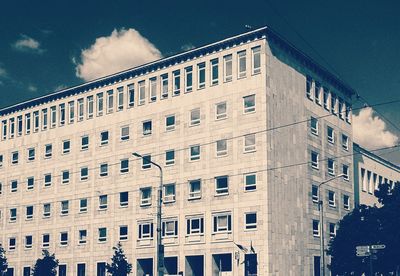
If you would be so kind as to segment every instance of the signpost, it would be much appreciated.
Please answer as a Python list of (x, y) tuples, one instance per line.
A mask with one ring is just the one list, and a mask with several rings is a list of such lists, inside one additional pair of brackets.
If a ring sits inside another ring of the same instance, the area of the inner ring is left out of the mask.
[(369, 257), (370, 273), (371, 276), (373, 276), (373, 265), (372, 260), (377, 260), (378, 258), (376, 254), (378, 253), (378, 250), (381, 250), (385, 248), (386, 246), (382, 244), (377, 244), (377, 245), (357, 246), (356, 249), (356, 256), (359, 257)]

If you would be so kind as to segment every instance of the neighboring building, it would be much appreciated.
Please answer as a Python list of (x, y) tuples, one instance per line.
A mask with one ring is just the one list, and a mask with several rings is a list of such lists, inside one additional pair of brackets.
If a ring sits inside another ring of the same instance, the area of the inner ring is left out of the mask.
[(379, 203), (374, 193), (380, 183), (388, 183), (392, 185), (400, 180), (400, 167), (365, 149), (355, 143), (353, 144), (354, 158), (354, 196), (355, 204), (358, 205), (363, 204), (372, 206), (377, 204), (379, 207)]
[[(353, 207), (352, 167), (352, 149), (351, 101), (354, 91), (268, 28), (264, 27), (252, 31), (51, 94), (1, 109), (0, 176), (1, 187), (0, 202), (0, 242), (6, 247), (10, 268), (17, 275), (27, 274), (44, 247), (55, 253), (60, 262), (60, 275), (104, 275), (104, 262), (109, 261), (114, 244), (121, 242), (136, 275), (154, 275), (156, 190), (159, 182), (158, 171), (147, 163), (132, 157), (133, 151), (147, 156), (164, 167), (163, 240), (165, 247), (165, 263), (168, 274), (201, 275), (245, 275), (245, 264), (249, 264), (248, 275), (319, 275), (319, 246), (318, 183), (344, 173), (348, 177), (335, 179), (322, 187), (325, 213), (325, 231), (327, 240), (334, 235), (337, 221)], [(250, 249), (251, 244), (256, 255), (244, 254), (235, 243)]]

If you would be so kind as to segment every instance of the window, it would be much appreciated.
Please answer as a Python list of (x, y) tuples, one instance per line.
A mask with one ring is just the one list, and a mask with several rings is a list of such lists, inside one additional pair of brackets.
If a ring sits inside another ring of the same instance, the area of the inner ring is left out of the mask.
[(347, 181), (349, 180), (349, 167), (348, 165), (344, 165), (343, 163), (342, 168), (343, 179)]
[(61, 201), (61, 215), (67, 215), (69, 212), (69, 201), (67, 200), (63, 200), (65, 201)]
[(202, 217), (190, 217), (186, 219), (187, 227), (186, 227), (187, 229), (186, 234), (189, 235), (194, 235), (203, 234), (204, 232), (204, 218)]
[(195, 161), (200, 159), (200, 145), (192, 145), (194, 146), (190, 146), (190, 161)]
[(198, 199), (200, 199), (202, 194), (201, 191), (201, 180), (199, 179), (195, 179), (197, 180), (193, 180), (189, 181), (189, 200)]
[(164, 185), (164, 200), (163, 198), (164, 203), (171, 203), (175, 202), (176, 198), (175, 188), (175, 184), (168, 184)]
[(79, 235), (78, 240), (78, 244), (86, 244), (87, 242), (87, 230), (83, 229), (84, 230), (79, 230), (78, 235)]
[(237, 53), (238, 59), (238, 78), (242, 78), (246, 77), (246, 51), (242, 51)]
[(100, 144), (101, 146), (106, 145), (108, 144), (109, 140), (109, 132), (107, 131), (102, 131), (100, 134), (100, 139), (101, 137)]
[(42, 235), (42, 247), (45, 248), (49, 247), (50, 245), (50, 234), (46, 234), (48, 233)]
[(329, 103), (329, 90), (328, 92), (327, 88), (323, 88), (323, 104), (325, 109), (329, 111), (330, 110)]
[(168, 117), (167, 115), (165, 121), (166, 131), (171, 131), (175, 129), (175, 115), (169, 115)]
[(228, 82), (232, 81), (232, 55), (228, 55), (223, 57), (223, 62), (224, 68), (223, 66), (224, 76), (224, 82)]
[(139, 105), (143, 105), (145, 102), (146, 95), (145, 88), (145, 81), (141, 81), (138, 83), (139, 89)]
[(70, 151), (70, 140), (64, 140), (63, 143), (63, 149), (62, 153), (65, 154), (69, 153)]
[(320, 233), (319, 235), (319, 221), (317, 220), (313, 220), (312, 223), (313, 236), (315, 237), (319, 237)]
[(197, 65), (198, 75), (198, 89), (202, 89), (205, 88), (205, 62), (203, 62)]
[(66, 184), (69, 183), (70, 179), (70, 174), (69, 170), (63, 170), (62, 173), (62, 184)]
[(84, 100), (85, 99), (81, 98), (77, 100), (78, 104), (78, 121), (82, 121), (84, 118)]
[[(8, 121), (4, 120), (2, 122), (2, 138), (3, 140), (7, 139), (7, 122)], [(28, 114), (26, 115), (26, 119), (28, 115), (29, 115), (29, 122), (30, 120), (30, 114)], [(29, 125), (29, 130), (30, 128), (30, 123)], [(27, 133), (28, 135), (28, 131), (27, 129)], [(28, 129), (28, 124), (27, 127)]]
[(17, 180), (13, 180), (11, 181), (11, 185), (10, 189), (11, 187), (11, 192), (14, 193), (12, 192), (17, 192), (18, 188), (18, 182)]
[(51, 173), (48, 173), (44, 175), (44, 186), (47, 187), (51, 186), (52, 182), (52, 177)]
[(331, 106), (330, 104), (331, 109), (331, 113), (336, 115), (337, 113), (337, 99), (335, 94), (333, 93), (331, 93)]
[(59, 118), (60, 120), (59, 125), (62, 126), (65, 124), (65, 104), (63, 103), (64, 104), (60, 104), (59, 107)]
[(35, 148), (29, 148), (28, 151), (28, 161), (33, 161), (35, 158)]
[(346, 210), (350, 210), (350, 197), (347, 195), (343, 195), (343, 208)]
[[(31, 125), (31, 114), (25, 114), (25, 130), (26, 134), (29, 134), (30, 133)], [(3, 125), (3, 139), (5, 139), (4, 134), (6, 134), (6, 130), (4, 130), (4, 127), (6, 127), (6, 125)]]
[(335, 192), (331, 191), (328, 191), (328, 203), (330, 207), (334, 207), (336, 206), (335, 197)]
[(119, 111), (123, 110), (124, 102), (124, 88), (122, 87), (118, 87), (117, 90), (117, 110)]
[(107, 113), (112, 113), (114, 108), (114, 95), (113, 90), (109, 90), (108, 92), (107, 90)]
[(243, 97), (244, 111), (244, 113), (250, 113), (255, 112), (255, 95), (251, 95)]
[[(42, 109), (42, 129), (45, 130), (47, 129), (48, 125), (48, 118), (47, 109)], [(21, 123), (22, 125), (22, 121), (21, 119)]]
[(122, 159), (120, 162), (120, 173), (125, 173), (129, 172), (129, 159)]
[(122, 142), (123, 141), (129, 140), (130, 136), (129, 138), (129, 126), (123, 126), (125, 127), (121, 127), (121, 134), (120, 138)]
[(31, 274), (31, 269), (28, 265), (27, 267), (24, 267), (23, 270), (23, 276), (30, 276)]
[(120, 200), (120, 205), (121, 207), (125, 207), (128, 206), (129, 202), (129, 193), (127, 192), (120, 192), (119, 196)]
[(27, 188), (28, 190), (32, 190), (34, 187), (34, 177), (28, 177), (27, 180)]
[[(37, 132), (39, 129), (39, 111), (35, 111), (34, 113), (33, 111), (33, 120), (34, 128), (34, 132)], [(10, 132), (14, 133), (13, 132), (13, 126), (12, 128), (10, 124)], [(12, 139), (12, 136), (11, 137)]]
[[(10, 118), (9, 120), (10, 128), (10, 138), (14, 138), (15, 130), (15, 120), (14, 118)], [(34, 115), (39, 112), (37, 111), (38, 112), (34, 112)], [(36, 120), (39, 121), (39, 119)]]
[(197, 108), (190, 111), (190, 126), (192, 126), (199, 125), (200, 123), (201, 118), (200, 115), (200, 108)]
[(85, 276), (86, 274), (86, 264), (84, 263), (80, 263), (78, 264), (77, 265), (77, 276)]
[(211, 85), (217, 85), (218, 83), (218, 58), (210, 61), (211, 71), (210, 70), (211, 76)]
[(223, 195), (227, 195), (228, 193), (228, 176), (218, 176), (220, 177), (215, 177), (215, 195), (218, 196)]
[(142, 169), (147, 169), (151, 168), (151, 155), (143, 155), (142, 162)]
[(87, 118), (89, 119), (93, 118), (94, 106), (94, 101), (93, 96), (89, 96), (86, 98), (87, 102)]
[(245, 229), (248, 230), (253, 230), (257, 229), (257, 214), (256, 212), (252, 212), (250, 213), (246, 213), (245, 216)]
[(213, 233), (220, 233), (227, 232), (231, 232), (232, 228), (231, 215), (230, 213), (221, 213), (219, 214), (213, 214)]
[(165, 74), (161, 75), (161, 98), (164, 99), (168, 97), (168, 74)]
[(87, 212), (88, 208), (88, 202), (87, 198), (83, 198), (79, 200), (79, 212), (82, 213)]
[(173, 72), (173, 95), (179, 95), (180, 93), (180, 70), (177, 70)]
[(26, 236), (25, 237), (25, 248), (27, 249), (31, 249), (32, 247), (32, 236), (30, 235)]
[(151, 187), (147, 187), (145, 188), (141, 188), (140, 190), (141, 194), (140, 203), (141, 206), (147, 206), (151, 205)]
[(128, 90), (128, 107), (132, 107), (134, 106), (135, 98), (135, 91), (134, 84), (130, 84), (127, 86)]
[(244, 174), (245, 187), (245, 191), (252, 191), (256, 190), (256, 174), (254, 173)]
[(328, 174), (334, 176), (335, 174), (335, 161), (332, 159), (328, 159), (327, 164), (328, 170)]
[(75, 114), (75, 105), (74, 101), (70, 101), (68, 104), (69, 114), (69, 122), (70, 124), (74, 122)]
[(45, 145), (45, 153), (44, 157), (47, 158), (51, 158), (52, 156), (52, 144), (49, 144)]
[(319, 201), (319, 195), (318, 186), (314, 185), (312, 185), (312, 202), (314, 203), (318, 203)]
[(82, 181), (87, 180), (89, 176), (88, 175), (88, 167), (81, 167), (80, 172), (80, 180)]
[(107, 204), (108, 200), (107, 195), (100, 195), (99, 198), (99, 210), (103, 210), (107, 209)]
[(0, 169), (3, 165), (3, 155), (0, 155)]
[(29, 220), (33, 219), (33, 215), (34, 207), (32, 206), (27, 206), (26, 209), (26, 219)]
[(165, 237), (176, 237), (178, 234), (178, 221), (176, 220), (167, 220), (162, 222), (162, 236)]
[(227, 118), (227, 107), (226, 102), (220, 102), (222, 103), (217, 103), (215, 107), (215, 119), (218, 120), (224, 119)]
[(261, 72), (261, 47), (259, 46), (252, 48), (252, 72), (253, 74), (257, 74)]
[(51, 205), (50, 203), (46, 203), (44, 204), (43, 205), (43, 217), (46, 218), (51, 216)]
[(10, 222), (15, 222), (17, 219), (17, 209), (15, 208), (11, 208), (10, 211)]
[[(17, 132), (18, 136), (21, 136), (23, 131), (23, 119), (22, 115), (21, 115), (17, 117)], [(45, 109), (46, 111), (46, 126), (47, 124), (47, 109)], [(44, 122), (43, 123), (44, 125)]]
[(16, 152), (12, 152), (12, 156), (11, 161), (12, 164), (18, 164), (19, 159), (19, 155), (18, 151), (14, 151)]
[(175, 163), (175, 151), (173, 150), (167, 150), (165, 155), (166, 157), (165, 164), (166, 166), (170, 165), (174, 165)]
[(315, 152), (312, 151), (311, 154), (311, 165), (313, 169), (319, 169), (319, 154)]
[(253, 152), (257, 149), (256, 148), (255, 134), (247, 134), (249, 135), (245, 135), (244, 140), (244, 151), (245, 153), (249, 152)]
[(335, 140), (334, 129), (328, 126), (327, 129), (327, 139), (329, 143), (334, 144), (335, 142)]
[(100, 174), (99, 172), (100, 177), (103, 177), (108, 176), (108, 164), (106, 163), (102, 163), (104, 164), (100, 164)]
[(97, 272), (96, 276), (104, 276), (108, 275), (106, 273), (106, 263), (104, 262), (100, 262), (98, 263), (97, 264)]
[(143, 134), (144, 136), (151, 135), (152, 133), (152, 121), (150, 120), (143, 122)]
[(345, 116), (345, 105), (342, 99), (340, 97), (338, 101), (339, 105), (339, 118), (343, 120)]
[(349, 139), (347, 135), (343, 134), (342, 135), (342, 148), (347, 151), (348, 151), (349, 147)]
[(346, 103), (345, 118), (347, 123), (351, 124), (351, 107), (349, 103)]
[(102, 116), (104, 111), (103, 112), (104, 108), (104, 101), (103, 92), (96, 94), (97, 102), (97, 116)]
[(329, 235), (330, 239), (334, 238), (336, 235), (336, 225), (333, 223), (329, 223)]
[(119, 229), (119, 240), (122, 241), (128, 240), (128, 226), (120, 226)]
[(16, 238), (12, 237), (10, 238), (9, 239), (9, 250), (11, 251), (16, 249)]
[(139, 232), (138, 230), (139, 238), (140, 239), (149, 239), (153, 238), (153, 223), (151, 222), (141, 222), (143, 223), (139, 223), (138, 228), (139, 226)]
[(103, 227), (102, 228), (98, 228), (98, 242), (106, 242), (107, 240), (107, 228)]
[(311, 133), (318, 136), (318, 119), (314, 118), (315, 117), (311, 117), (311, 122), (310, 120), (311, 126)]
[(89, 147), (89, 136), (85, 135), (86, 136), (82, 136), (81, 139), (81, 150), (87, 150)]
[(314, 99), (315, 97), (315, 102), (319, 105), (321, 105), (321, 87), (320, 83), (316, 82), (315, 83), (315, 91), (314, 89), (315, 94)]
[(149, 101), (152, 102), (156, 101), (157, 97), (157, 78), (155, 77), (150, 79), (150, 88), (149, 95), (150, 93), (149, 98), (150, 98)]
[(227, 140), (225, 139), (221, 139), (223, 140), (218, 140), (216, 143), (216, 155), (217, 157), (226, 156), (227, 154)]
[(185, 92), (191, 92), (193, 87), (193, 67), (191, 66), (185, 68)]
[(67, 246), (68, 244), (68, 232), (60, 232), (60, 246)]

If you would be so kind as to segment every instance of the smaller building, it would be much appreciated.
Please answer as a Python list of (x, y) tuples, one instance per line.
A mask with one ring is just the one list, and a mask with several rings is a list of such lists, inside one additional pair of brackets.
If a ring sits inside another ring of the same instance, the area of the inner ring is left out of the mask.
[(378, 188), (378, 184), (388, 182), (390, 185), (400, 180), (400, 167), (367, 150), (354, 142), (353, 146), (354, 160), (354, 194), (355, 206), (362, 204), (373, 206), (373, 205), (378, 204), (378, 200), (373, 193)]

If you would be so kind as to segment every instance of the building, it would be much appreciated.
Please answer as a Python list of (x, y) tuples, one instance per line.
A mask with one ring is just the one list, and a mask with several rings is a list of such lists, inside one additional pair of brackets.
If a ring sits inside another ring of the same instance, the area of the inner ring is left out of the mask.
[(369, 151), (354, 143), (353, 147), (354, 153), (354, 198), (356, 206), (362, 204), (373, 206), (374, 205), (380, 205), (374, 193), (380, 183), (387, 183), (392, 184), (400, 181), (400, 167)]
[[(5, 246), (10, 265), (9, 275), (26, 275), (44, 247), (55, 253), (60, 262), (60, 275), (104, 275), (104, 264), (112, 255), (112, 247), (120, 240), (136, 275), (154, 275), (155, 239), (156, 188), (159, 182), (158, 171), (147, 162), (131, 156), (137, 152), (164, 166), (163, 239), (167, 274), (208, 275), (319, 275), (319, 241), (318, 184), (328, 179), (338, 177), (322, 187), (321, 194), (325, 208), (325, 231), (327, 240), (335, 234), (336, 222), (352, 208), (353, 197), (352, 176), (352, 149), (351, 99), (355, 94), (353, 90), (267, 27), (263, 27), (131, 69), (5, 108), (1, 110), (0, 175), (1, 188), (0, 203), (0, 242)], [(249, 254), (251, 246), (255, 254)]]

